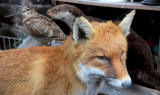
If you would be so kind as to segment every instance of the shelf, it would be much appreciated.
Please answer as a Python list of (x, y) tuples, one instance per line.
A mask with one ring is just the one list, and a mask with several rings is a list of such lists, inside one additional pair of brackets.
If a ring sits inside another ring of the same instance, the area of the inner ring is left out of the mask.
[[(0, 7), (6, 7), (17, 8), (21, 8), (25, 6), (23, 5), (13, 4), (7, 3), (0, 3)], [(53, 6), (50, 4), (43, 5), (39, 4), (34, 4), (36, 5), (32, 5), (33, 7), (40, 8), (51, 8)]]
[(90, 1), (92, 0), (57, 0), (57, 1), (70, 3), (79, 4), (90, 5), (97, 6), (106, 7), (117, 8), (128, 9), (132, 9), (147, 10), (156, 11), (160, 11), (160, 6), (154, 6), (144, 5), (139, 2), (129, 2), (117, 3), (103, 2), (99, 2), (95, 0)]

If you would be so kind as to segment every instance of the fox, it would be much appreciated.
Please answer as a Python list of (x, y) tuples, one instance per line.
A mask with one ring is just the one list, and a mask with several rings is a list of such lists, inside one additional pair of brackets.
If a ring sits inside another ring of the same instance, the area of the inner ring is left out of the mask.
[[(132, 79), (132, 82), (137, 84), (150, 87), (155, 89), (160, 90), (160, 86), (159, 88), (160, 82), (159, 83), (160, 78), (160, 73), (155, 70), (154, 66), (154, 62), (152, 53), (150, 48), (143, 38), (136, 33), (133, 29), (130, 29), (130, 34), (127, 38), (128, 45), (127, 60), (127, 69)], [(83, 16), (90, 21), (104, 22), (105, 20), (98, 18), (97, 18), (90, 16), (86, 16), (83, 12), (82, 10), (81, 10), (77, 7), (73, 5), (65, 4), (61, 4), (48, 9), (47, 13), (52, 19), (57, 20), (60, 22), (62, 22), (67, 25), (70, 30), (72, 30), (72, 25), (74, 22), (75, 17), (82, 16)], [(120, 22), (118, 21), (119, 20), (113, 21), (118, 24)], [(60, 24), (62, 28), (65, 25)], [(95, 12), (92, 10), (90, 10), (90, 12)], [(64, 30), (67, 31), (67, 29)], [(66, 34), (68, 34), (67, 32)]]
[(82, 16), (76, 18), (73, 25), (73, 33), (65, 40), (64, 45), (52, 47), (46, 46), (41, 46), (19, 49), (5, 50), (7, 51), (0, 52), (0, 91), (1, 95), (96, 95), (101, 92), (101, 89), (103, 89), (105, 83), (110, 85), (114, 87), (118, 87), (120, 88), (127, 87), (131, 86), (132, 82), (127, 70), (126, 66), (127, 42), (126, 37), (130, 34), (129, 30), (133, 19), (135, 14), (135, 10), (133, 10), (123, 19), (119, 25), (114, 24), (111, 20), (103, 23), (97, 22), (90, 22)]

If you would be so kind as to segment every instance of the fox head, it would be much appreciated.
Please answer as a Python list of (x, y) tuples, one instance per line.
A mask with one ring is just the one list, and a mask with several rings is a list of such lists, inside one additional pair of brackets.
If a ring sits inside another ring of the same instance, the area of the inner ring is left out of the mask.
[[(118, 87), (127, 87), (131, 85), (131, 79), (127, 71), (126, 66), (127, 43), (126, 37), (129, 35), (130, 31), (129, 31), (131, 23), (135, 14), (135, 11), (133, 11), (127, 15), (121, 22), (119, 25), (114, 24), (112, 21), (108, 21), (105, 23), (91, 22), (91, 23), (86, 19), (83, 17), (78, 17), (76, 18), (73, 26), (72, 43), (72, 52), (75, 52), (71, 55), (76, 57), (73, 63), (73, 67), (77, 76), (86, 84), (94, 80), (97, 81), (102, 79), (106, 82), (113, 86)], [(77, 53), (76, 54), (76, 55), (73, 54)]]

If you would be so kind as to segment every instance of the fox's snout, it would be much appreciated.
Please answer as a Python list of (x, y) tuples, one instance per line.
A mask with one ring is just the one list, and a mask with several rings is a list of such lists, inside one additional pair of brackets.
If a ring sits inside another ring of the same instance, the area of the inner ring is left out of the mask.
[(122, 82), (122, 87), (130, 87), (132, 83), (130, 78)]
[(130, 77), (129, 76), (123, 79), (109, 79), (109, 84), (113, 86), (122, 88), (129, 87), (131, 86), (132, 82)]

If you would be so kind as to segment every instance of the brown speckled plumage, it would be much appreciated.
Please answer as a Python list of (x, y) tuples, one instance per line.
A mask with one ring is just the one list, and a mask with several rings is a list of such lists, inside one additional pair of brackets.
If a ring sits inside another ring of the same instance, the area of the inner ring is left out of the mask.
[(36, 12), (35, 10), (30, 8), (31, 7), (26, 6), (22, 9), (23, 15), (23, 23), (25, 27), (29, 30), (31, 35), (38, 37), (49, 38), (58, 38), (64, 36), (64, 34), (62, 30), (60, 29), (58, 25), (49, 18)]

